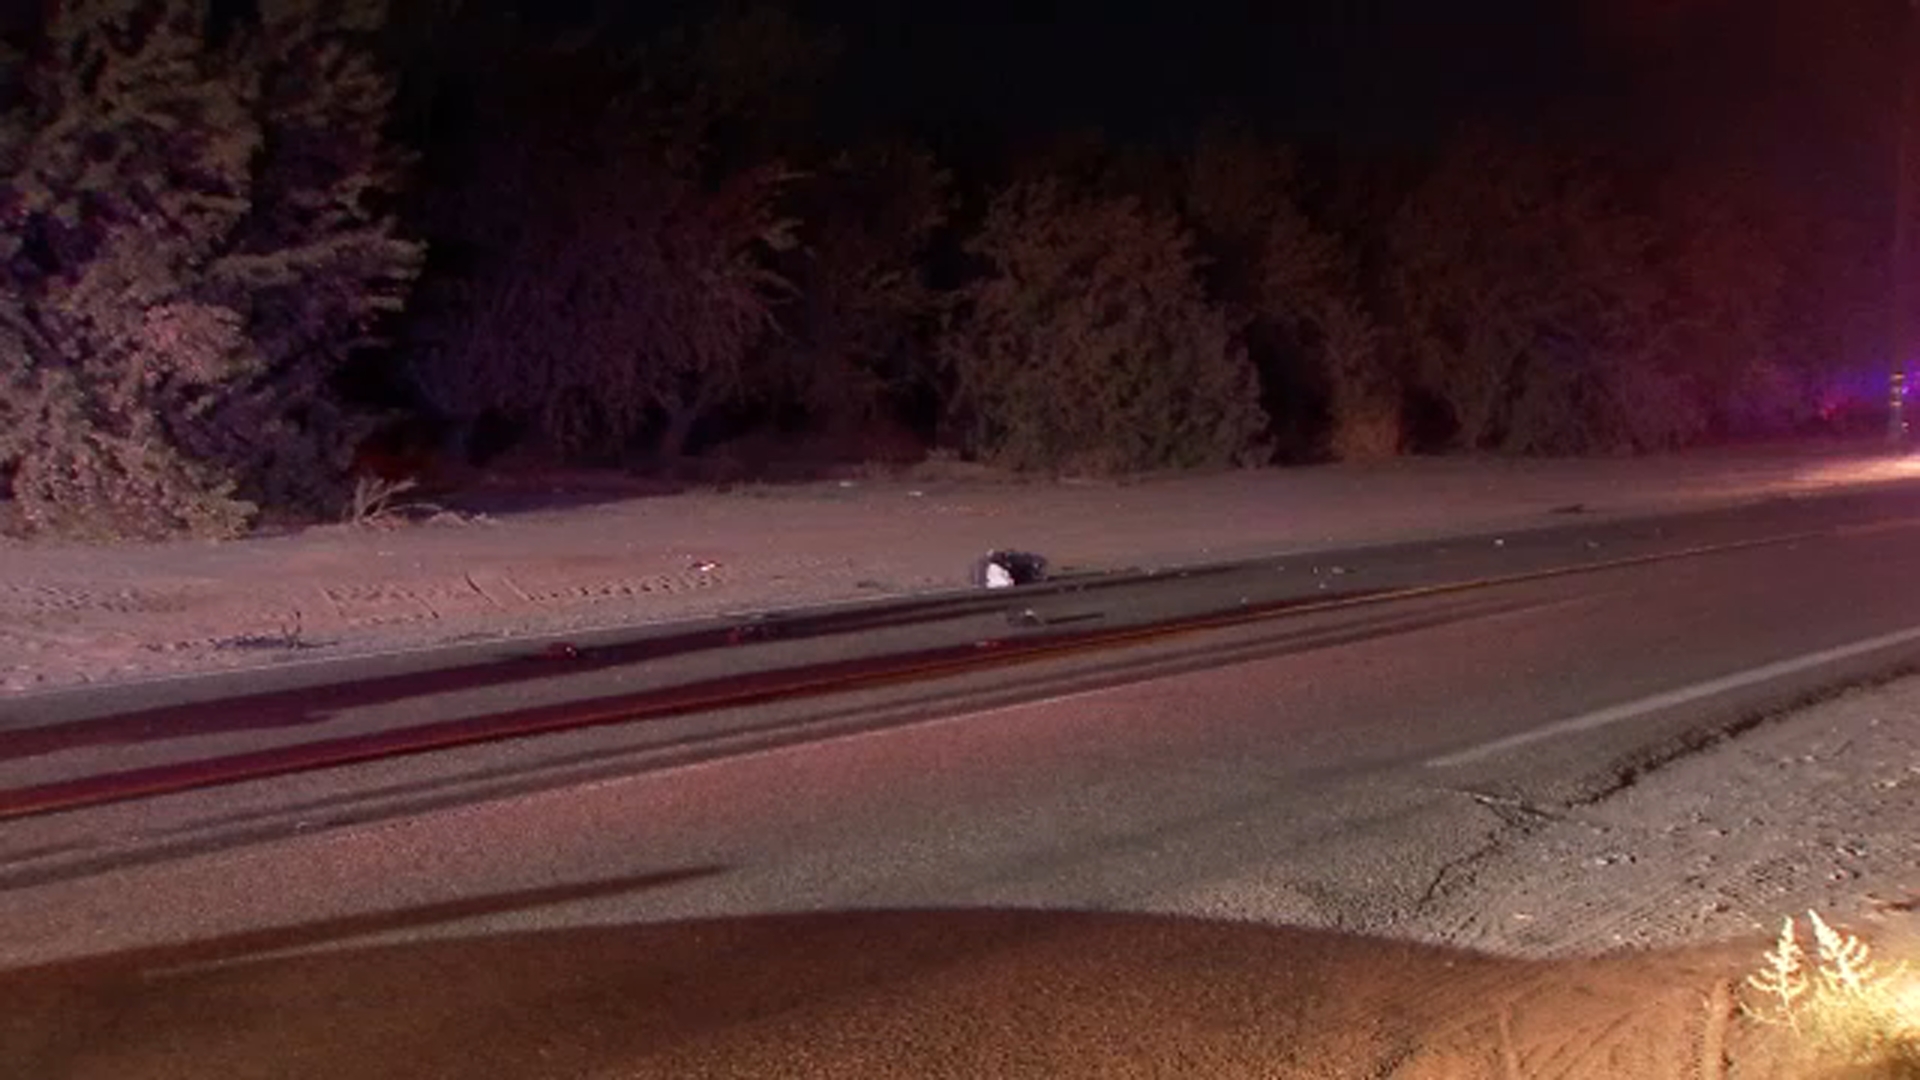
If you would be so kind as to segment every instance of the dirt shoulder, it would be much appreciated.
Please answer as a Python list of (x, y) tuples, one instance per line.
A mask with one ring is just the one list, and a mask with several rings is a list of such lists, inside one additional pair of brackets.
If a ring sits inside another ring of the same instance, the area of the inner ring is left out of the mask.
[[(573, 508), (439, 514), (403, 523), (322, 527), (225, 543), (83, 546), (0, 542), (0, 698), (75, 685), (111, 683), (373, 652), (965, 588), (968, 568), (986, 549), (1012, 547), (1041, 552), (1058, 568), (1092, 570), (1150, 567), (1494, 529), (1545, 527), (1576, 511), (1601, 517), (1709, 507), (1897, 479), (1911, 474), (1909, 464), (1859, 444), (1817, 444), (1610, 461), (1422, 460), (1155, 479), (1126, 484), (1023, 483), (971, 473), (930, 469), (809, 484), (650, 494), (639, 483), (559, 477), (540, 495), (550, 502), (596, 500)], [(468, 506), (526, 504), (525, 483), (512, 492), (472, 491)]]
[(1648, 773), (1605, 799), (1520, 829), (1458, 878), (1405, 934), (1416, 939), (1530, 958), (1548, 958), (1772, 937), (1785, 917), (1814, 912), (1920, 959), (1920, 696), (1920, 678), (1855, 689)]

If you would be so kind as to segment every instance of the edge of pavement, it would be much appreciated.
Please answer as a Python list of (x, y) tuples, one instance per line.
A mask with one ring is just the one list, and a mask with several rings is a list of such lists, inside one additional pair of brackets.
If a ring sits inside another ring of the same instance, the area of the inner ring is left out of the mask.
[(1911, 665), (1889, 676), (1815, 692), (1765, 711), (1757, 722), (1652, 768), (1594, 801), (1557, 808), (1512, 826), (1401, 932), (1416, 940), (1541, 959), (1752, 941), (1754, 968), (1790, 916), (1805, 939), (1808, 910), (1869, 941), (1885, 964), (1920, 965), (1920, 676)]

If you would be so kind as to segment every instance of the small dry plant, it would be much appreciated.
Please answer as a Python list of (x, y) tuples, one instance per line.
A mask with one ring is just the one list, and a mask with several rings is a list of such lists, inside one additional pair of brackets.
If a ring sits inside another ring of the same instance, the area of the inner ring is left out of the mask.
[(372, 475), (359, 476), (342, 515), (344, 522), (356, 525), (370, 525), (386, 521), (405, 507), (397, 498), (417, 487), (417, 481), (411, 477), (394, 480)]
[(1863, 941), (1835, 930), (1814, 911), (1807, 912), (1816, 951), (1811, 955), (1801, 946), (1794, 918), (1785, 919), (1774, 948), (1764, 955), (1765, 965), (1746, 980), (1761, 1000), (1744, 1008), (1747, 1014), (1762, 1023), (1787, 1028), (1802, 1048), (1821, 1064), (1851, 1070), (1844, 1075), (1863, 1077), (1920, 1078), (1920, 1020), (1904, 964), (1881, 966)]

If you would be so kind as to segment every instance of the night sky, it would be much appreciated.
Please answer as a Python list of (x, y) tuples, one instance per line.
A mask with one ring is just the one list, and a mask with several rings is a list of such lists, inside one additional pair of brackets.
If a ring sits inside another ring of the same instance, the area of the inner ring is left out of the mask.
[(838, 27), (849, 44), (830, 117), (875, 119), (957, 136), (963, 147), (1074, 127), (1097, 127), (1121, 138), (1176, 138), (1219, 114), (1257, 121), (1282, 138), (1338, 142), (1352, 149), (1430, 145), (1463, 119), (1547, 131), (1564, 140), (1604, 139), (1676, 155), (1694, 154), (1752, 162), (1841, 214), (1884, 214), (1896, 56), (1889, 46), (1898, 0), (1376, 0), (1103, 4), (1079, 0), (1044, 6), (1010, 0), (915, 4), (870, 0), (803, 0), (795, 10), (813, 21)]
[[(810, 24), (838, 29), (848, 47), (837, 84), (837, 116), (859, 113), (913, 122), (987, 127), (1015, 134), (1056, 127), (1100, 126), (1128, 136), (1167, 134), (1225, 108), (1308, 133), (1334, 128), (1350, 133), (1419, 131), (1465, 111), (1529, 112), (1543, 103), (1585, 92), (1587, 59), (1578, 7), (1568, 0), (1333, 0), (1257, 3), (1244, 0), (1119, 5), (1077, 0), (1041, 5), (1010, 0), (952, 0), (907, 4), (881, 0), (790, 0), (789, 8)], [(655, 25), (713, 7), (685, 2), (615, 7), (634, 26)], [(576, 20), (606, 0), (540, 0), (526, 4), (525, 15), (543, 22)]]
[[(1129, 5), (1070, 0), (1044, 5), (1016, 0), (786, 0), (810, 24), (836, 29), (848, 46), (832, 87), (824, 122), (1017, 137), (1061, 128), (1100, 127), (1122, 137), (1175, 135), (1223, 112), (1261, 121), (1285, 136), (1424, 141), (1460, 118), (1582, 124), (1646, 139), (1735, 143), (1776, 155), (1847, 156), (1883, 136), (1893, 84), (1892, 26), (1905, 0), (1379, 0), (1150, 0)], [(533, 23), (576, 23), (596, 8), (617, 13), (636, 36), (678, 18), (696, 20), (716, 5), (689, 0), (466, 0), (470, 8), (507, 3)], [(42, 0), (0, 0), (0, 26), (31, 22)]]
[[(1040, 5), (1012, 0), (790, 0), (789, 8), (811, 25), (833, 28), (847, 44), (821, 118), (835, 129), (906, 128), (945, 148), (971, 148), (1068, 129), (1097, 128), (1119, 138), (1175, 139), (1217, 115), (1255, 121), (1281, 137), (1375, 145), (1431, 143), (1462, 119), (1570, 130), (1646, 145), (1739, 154), (1780, 166), (1815, 184), (1856, 183), (1883, 160), (1894, 58), (1888, 44), (1900, 0), (1369, 0), (1207, 0), (1120, 5), (1079, 0)], [(714, 5), (683, 1), (671, 4), (611, 4), (637, 33), (678, 17), (695, 19)], [(565, 21), (609, 0), (523, 0), (530, 18)]]
[(1100, 126), (1124, 136), (1157, 136), (1190, 128), (1210, 114), (1229, 110), (1307, 134), (1335, 129), (1353, 135), (1424, 130), (1449, 115), (1485, 108), (1525, 111), (1543, 95), (1566, 94), (1577, 81), (1578, 43), (1564, 8), (1539, 0), (1475, 0), (1447, 5), (1400, 0), (1360, 0), (1320, 4), (1230, 3), (1114, 5), (1078, 0), (1044, 6), (1001, 0), (935, 5), (890, 4), (882, 0), (812, 0), (797, 9), (810, 18), (844, 28), (853, 64), (842, 91), (868, 107), (908, 118), (995, 128), (1013, 133), (1060, 127)]

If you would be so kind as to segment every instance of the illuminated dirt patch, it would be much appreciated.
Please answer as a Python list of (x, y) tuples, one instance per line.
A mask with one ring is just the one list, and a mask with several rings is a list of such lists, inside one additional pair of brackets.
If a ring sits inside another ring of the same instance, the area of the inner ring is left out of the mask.
[(72, 1077), (601, 1077), (1363, 1076), (1428, 1078), (1790, 1076), (1771, 1055), (1767, 1029), (1743, 1018), (1736, 997), (1747, 948), (1541, 963), (1313, 932), (1141, 916), (979, 910), (849, 913), (621, 927), (290, 953), (380, 927), (324, 925), (7, 975), (11, 1022), (0, 1029), (0, 1052), (28, 1075)]

